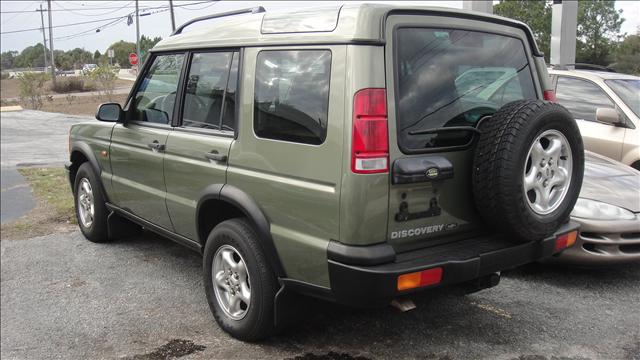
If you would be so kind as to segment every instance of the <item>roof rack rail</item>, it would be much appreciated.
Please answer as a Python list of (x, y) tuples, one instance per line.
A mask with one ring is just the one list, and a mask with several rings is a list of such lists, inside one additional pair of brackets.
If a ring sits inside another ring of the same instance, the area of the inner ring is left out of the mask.
[(261, 13), (266, 11), (264, 7), (260, 6), (248, 8), (230, 11), (228, 12), (213, 14), (192, 19), (183, 24), (176, 29), (170, 36), (181, 34), (182, 30), (188, 26), (201, 21), (217, 18), (242, 14), (249, 13), (253, 14), (257, 13)]

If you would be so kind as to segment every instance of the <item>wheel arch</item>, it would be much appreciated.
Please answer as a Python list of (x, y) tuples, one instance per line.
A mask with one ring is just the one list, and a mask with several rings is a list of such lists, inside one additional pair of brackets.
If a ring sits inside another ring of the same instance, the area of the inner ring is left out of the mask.
[(272, 268), (276, 273), (279, 278), (284, 278), (286, 275), (273, 240), (270, 229), (270, 224), (266, 216), (255, 200), (243, 191), (238, 188), (231, 185), (219, 184), (213, 184), (204, 189), (201, 194), (196, 209), (196, 230), (201, 249), (205, 248), (207, 238), (212, 229), (221, 222), (236, 217), (246, 217), (254, 227), (260, 239), (260, 243), (265, 254)]
[[(70, 180), (72, 184), (75, 182), (75, 177), (79, 167), (85, 162), (89, 162), (100, 183), (100, 186), (103, 186), (101, 180), (101, 174), (102, 170), (90, 146), (86, 143), (76, 143), (71, 147), (70, 156), (70, 161), (69, 172)], [(104, 192), (104, 187), (102, 188), (103, 192), (106, 198), (106, 192)]]

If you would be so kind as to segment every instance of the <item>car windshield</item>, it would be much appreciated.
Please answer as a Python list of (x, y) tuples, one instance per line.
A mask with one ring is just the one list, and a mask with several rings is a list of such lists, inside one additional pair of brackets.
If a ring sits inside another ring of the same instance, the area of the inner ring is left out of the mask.
[[(509, 36), (465, 30), (422, 28), (399, 28), (397, 32), (397, 79), (398, 91), (397, 106), (398, 142), (403, 151), (418, 151), (431, 148), (466, 145), (471, 139), (473, 127), (483, 117), (491, 114), (508, 102), (537, 97), (524, 43), (519, 39)], [(448, 127), (455, 129), (442, 129)]]
[(614, 80), (605, 80), (605, 82), (622, 100), (635, 114), (635, 115), (640, 117), (640, 79), (618, 79)]

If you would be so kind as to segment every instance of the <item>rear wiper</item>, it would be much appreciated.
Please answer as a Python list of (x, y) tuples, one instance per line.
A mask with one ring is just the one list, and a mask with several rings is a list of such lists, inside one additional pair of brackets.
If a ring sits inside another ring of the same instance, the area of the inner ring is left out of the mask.
[(451, 127), (445, 127), (417, 130), (408, 132), (409, 135), (418, 135), (438, 133), (445, 132), (464, 131), (468, 131), (480, 134), (481, 133), (477, 128), (469, 126), (455, 126)]

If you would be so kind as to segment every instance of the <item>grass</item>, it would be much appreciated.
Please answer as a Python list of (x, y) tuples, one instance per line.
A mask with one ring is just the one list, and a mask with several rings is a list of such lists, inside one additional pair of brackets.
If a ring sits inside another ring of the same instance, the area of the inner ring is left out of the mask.
[[(5, 100), (11, 98), (16, 98), (20, 96), (20, 85), (19, 80), (15, 79), (2, 79), (0, 82), (0, 99)], [(130, 87), (133, 85), (133, 81), (122, 79), (117, 79), (115, 84), (115, 88)], [(44, 86), (44, 94), (47, 95), (58, 94), (51, 89), (52, 85), (51, 81), (47, 81)], [(63, 79), (62, 82), (65, 79), (78, 78), (73, 76), (65, 77), (59, 77), (59, 79)], [(84, 81), (88, 84), (90, 84), (89, 80)], [(94, 84), (93, 87), (97, 87)]]
[[(40, 111), (61, 113), (73, 115), (80, 115), (95, 116), (98, 106), (103, 103), (110, 102), (106, 97), (92, 96), (76, 96), (73, 99), (65, 97), (61, 98), (55, 98), (48, 100), (44, 100), (43, 105)], [(123, 105), (126, 100), (127, 94), (116, 94), (112, 96), (112, 102), (116, 102)]]
[(71, 225), (76, 223), (73, 197), (70, 188), (66, 172), (63, 168), (22, 168), (18, 169), (32, 189), (37, 202), (36, 207), (24, 216), (12, 222), (0, 226), (0, 239), (23, 239), (50, 234), (71, 229)]

